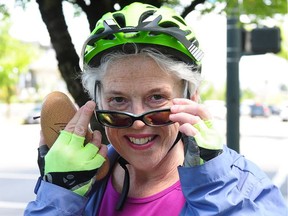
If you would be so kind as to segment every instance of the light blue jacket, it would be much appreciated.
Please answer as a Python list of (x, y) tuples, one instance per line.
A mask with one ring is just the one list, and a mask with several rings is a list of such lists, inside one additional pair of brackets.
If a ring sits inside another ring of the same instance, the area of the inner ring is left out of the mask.
[[(186, 199), (186, 203), (182, 210), (181, 215), (190, 216), (208, 216), (212, 215), (235, 216), (284, 216), (288, 215), (288, 209), (280, 192), (276, 186), (274, 186), (264, 172), (251, 162), (247, 160), (241, 155), (230, 149), (225, 146), (222, 154), (200, 166), (190, 167), (179, 167), (178, 169), (183, 193)], [(89, 198), (82, 197), (68, 190), (52, 184), (39, 180), (36, 189), (37, 196), (36, 200), (29, 203), (24, 214), (26, 216), (47, 216), (71, 216), (82, 215), (93, 216), (97, 215), (101, 201), (107, 182), (108, 177), (96, 183)], [(113, 165), (118, 156), (114, 149), (110, 146), (109, 151), (109, 159), (113, 167)]]

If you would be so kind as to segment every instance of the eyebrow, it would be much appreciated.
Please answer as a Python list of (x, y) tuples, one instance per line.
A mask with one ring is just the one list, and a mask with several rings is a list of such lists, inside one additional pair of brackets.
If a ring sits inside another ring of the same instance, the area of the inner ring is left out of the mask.
[[(151, 89), (147, 92), (149, 93), (152, 94), (150, 93), (157, 92), (166, 93), (170, 93), (170, 92), (167, 87), (158, 87), (156, 88)], [(122, 94), (126, 94), (122, 91), (116, 90), (107, 89), (109, 90), (102, 92), (104, 93), (113, 94), (117, 94), (115, 95), (120, 94), (118, 95)]]
[(166, 93), (170, 93), (170, 91), (166, 88), (161, 87), (163, 88), (158, 87), (160, 88), (154, 88), (148, 91), (148, 95), (150, 92), (150, 94), (154, 92)]
[(123, 91), (113, 90), (109, 90), (107, 91), (103, 91), (104, 94), (115, 95), (123, 95), (124, 94)]

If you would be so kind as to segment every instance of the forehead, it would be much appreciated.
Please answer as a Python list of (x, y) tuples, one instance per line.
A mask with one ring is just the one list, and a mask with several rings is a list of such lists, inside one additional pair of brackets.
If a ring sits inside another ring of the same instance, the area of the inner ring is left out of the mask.
[(137, 56), (132, 55), (126, 58), (122, 58), (112, 63), (107, 67), (107, 71), (103, 77), (102, 82), (102, 96), (110, 98), (116, 95), (121, 96), (123, 95), (137, 99), (149, 96), (155, 94), (159, 94), (164, 95), (168, 97), (180, 97), (183, 92), (183, 83), (172, 71), (171, 73), (167, 72), (156, 63), (151, 57)]
[(176, 76), (167, 72), (156, 63), (151, 57), (145, 56), (134, 55), (132, 56), (128, 56), (124, 58), (118, 59), (108, 66), (106, 74), (103, 78), (103, 82), (130, 82), (134, 80), (140, 79), (145, 80), (149, 79), (156, 80), (159, 82), (163, 81), (166, 82), (169, 80), (172, 81), (176, 81), (177, 80)]

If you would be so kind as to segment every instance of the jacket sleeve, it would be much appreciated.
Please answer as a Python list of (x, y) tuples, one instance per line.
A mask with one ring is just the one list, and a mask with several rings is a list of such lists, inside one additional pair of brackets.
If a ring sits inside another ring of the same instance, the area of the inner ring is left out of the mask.
[(37, 194), (36, 200), (29, 203), (28, 204), (24, 212), (24, 216), (40, 216), (38, 215), (44, 216), (48, 215), (59, 216), (72, 216), (81, 215), (84, 210), (87, 200), (86, 198), (66, 189), (50, 183), (43, 181), (39, 179), (35, 189)]
[(236, 216), (240, 215), (259, 216), (264, 216), (268, 215), (279, 216), (287, 215), (287, 207), (282, 195), (276, 186), (274, 186), (265, 173), (252, 163), (234, 151), (229, 149), (225, 146), (222, 154), (200, 166), (190, 167), (179, 167), (179, 174), (183, 193), (186, 199), (185, 205), (180, 215), (203, 215), (207, 216), (211, 215)]

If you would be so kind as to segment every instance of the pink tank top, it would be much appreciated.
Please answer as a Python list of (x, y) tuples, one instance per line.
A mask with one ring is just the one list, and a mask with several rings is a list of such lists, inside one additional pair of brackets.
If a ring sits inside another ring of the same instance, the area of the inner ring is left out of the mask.
[(184, 205), (185, 201), (181, 188), (180, 181), (178, 181), (173, 185), (166, 189), (154, 195), (148, 197), (142, 198), (127, 198), (123, 208), (121, 211), (116, 211), (115, 208), (119, 198), (120, 194), (113, 188), (111, 177), (110, 177), (101, 205), (100, 209), (99, 216), (128, 216), (143, 215), (147, 216), (158, 215), (179, 215)]

